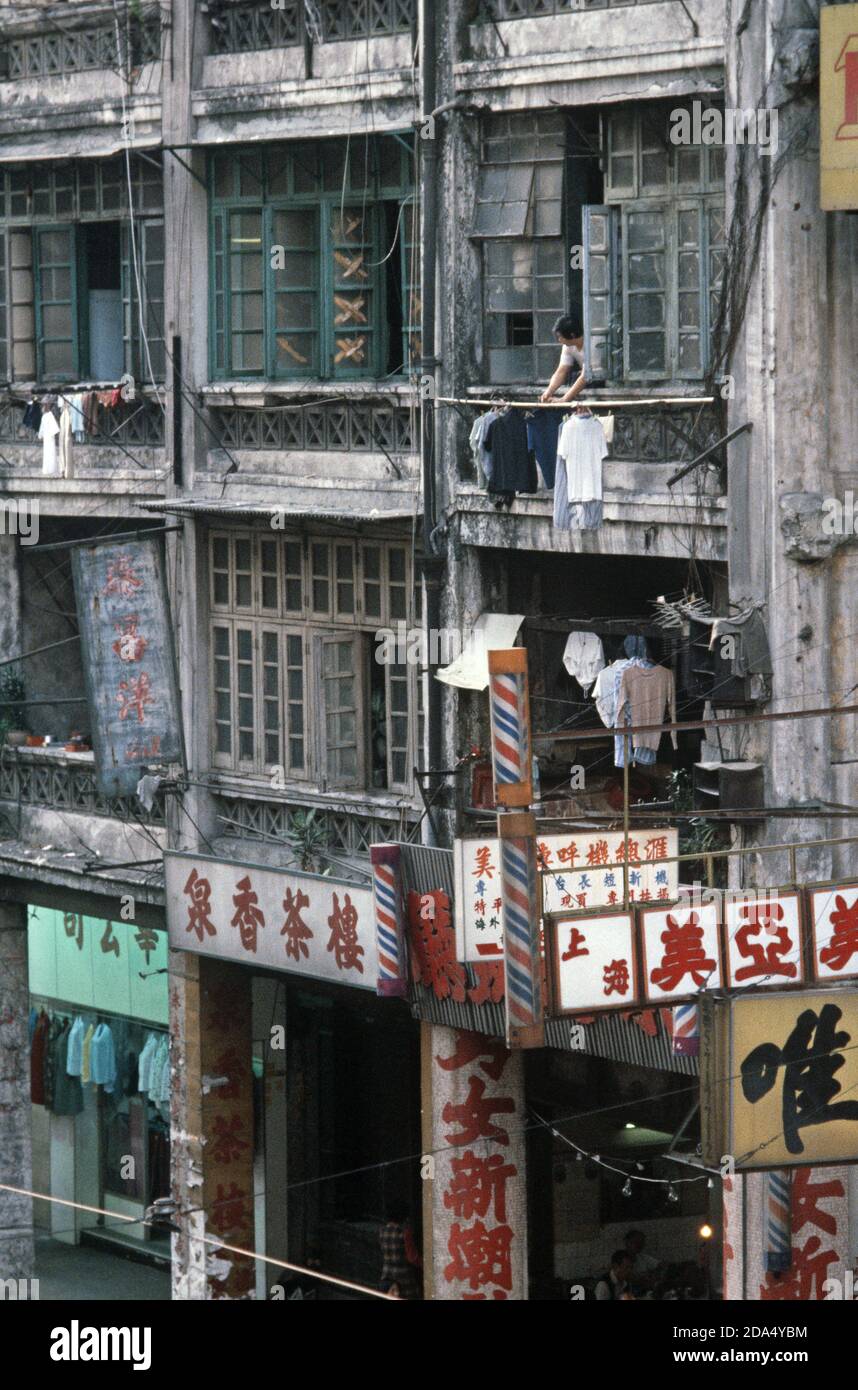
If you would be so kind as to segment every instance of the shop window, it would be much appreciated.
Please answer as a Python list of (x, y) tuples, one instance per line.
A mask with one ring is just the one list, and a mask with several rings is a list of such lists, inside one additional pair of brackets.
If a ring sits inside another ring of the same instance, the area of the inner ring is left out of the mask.
[(210, 542), (210, 597), (212, 613), (213, 765), (238, 772), (270, 775), (280, 767), (288, 778), (315, 783), (321, 789), (409, 790), (414, 757), (417, 672), (402, 661), (376, 662), (378, 628), (407, 624), (412, 611), (410, 558), (405, 544), (320, 538), (277, 537), (251, 533), (213, 532)]
[(723, 151), (714, 147), (676, 146), (669, 142), (666, 108), (622, 110), (605, 117), (606, 183), (604, 203), (583, 208), (585, 359), (595, 381), (663, 381), (704, 378), (711, 359), (711, 337), (724, 270), (726, 232), (723, 187)]
[(413, 158), (406, 143), (387, 136), (360, 149), (340, 143), (234, 153), (212, 157), (212, 372), (217, 376), (347, 379), (396, 374), (410, 369), (419, 341), (419, 296), (416, 291), (416, 214), (410, 192)]

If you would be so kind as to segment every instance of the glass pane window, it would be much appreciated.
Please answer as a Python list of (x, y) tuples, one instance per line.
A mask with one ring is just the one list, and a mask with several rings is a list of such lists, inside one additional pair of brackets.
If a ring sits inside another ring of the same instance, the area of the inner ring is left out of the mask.
[(231, 630), (229, 626), (216, 624), (213, 629), (213, 671), (215, 739), (215, 753), (227, 756), (232, 755), (233, 745), (232, 718), (233, 702), (231, 660)]
[(357, 206), (341, 208), (331, 207), (330, 241), (333, 275), (333, 366), (335, 375), (348, 375), (365, 368), (373, 362), (374, 307), (374, 277), (372, 269), (374, 246), (371, 223), (372, 210)]
[(273, 219), (272, 274), (274, 287), (276, 368), (281, 373), (317, 371), (319, 358), (319, 317), (318, 210), (296, 209), (274, 210)]
[(627, 364), (630, 374), (659, 376), (665, 372), (667, 365), (667, 270), (665, 213), (663, 208), (629, 211), (626, 220), (626, 237), (625, 260), (626, 284)]
[(359, 704), (359, 686), (357, 664), (358, 638), (339, 639), (323, 639), (322, 644), (322, 671), (324, 714), (324, 752), (327, 778), (334, 785), (352, 785), (357, 781), (359, 772), (359, 753), (358, 744), (361, 726)]
[(330, 613), (331, 604), (330, 583), (330, 545), (324, 542), (313, 542), (310, 547), (311, 561), (311, 575), (312, 609), (315, 614), (326, 615)]
[(286, 636), (286, 702), (288, 714), (288, 765), (291, 772), (303, 772), (305, 768), (305, 678), (303, 637), (299, 634), (288, 632)]
[(229, 537), (224, 535), (214, 535), (211, 541), (212, 603), (218, 607), (225, 608), (229, 606), (230, 598), (230, 544)]
[(388, 588), (389, 614), (391, 621), (406, 619), (408, 610), (407, 580), (407, 561), (405, 547), (390, 547), (388, 553)]
[(259, 544), (260, 566), (260, 594), (261, 608), (267, 612), (279, 612), (280, 607), (279, 590), (279, 546), (277, 541), (262, 539)]
[(252, 608), (253, 586), (253, 547), (251, 537), (234, 537), (234, 602), (237, 609), (248, 610)]
[(266, 769), (282, 765), (281, 748), (281, 701), (280, 636), (277, 630), (262, 629), (260, 634), (261, 640), (261, 692), (263, 723), (263, 759)]
[(380, 546), (364, 545), (363, 550), (363, 598), (364, 616), (368, 619), (382, 619), (382, 563)]
[(238, 757), (240, 762), (253, 762), (255, 751), (255, 684), (254, 673), (253, 632), (251, 628), (235, 626), (235, 654), (237, 726)]
[(261, 211), (240, 211), (231, 213), (229, 221), (229, 279), (230, 287), (229, 320), (232, 349), (232, 367), (239, 372), (261, 372), (264, 366), (263, 347), (263, 268), (264, 261)]
[(285, 612), (292, 614), (302, 614), (304, 605), (303, 566), (303, 550), (300, 541), (286, 540), (283, 546), (285, 591), (284, 596)]

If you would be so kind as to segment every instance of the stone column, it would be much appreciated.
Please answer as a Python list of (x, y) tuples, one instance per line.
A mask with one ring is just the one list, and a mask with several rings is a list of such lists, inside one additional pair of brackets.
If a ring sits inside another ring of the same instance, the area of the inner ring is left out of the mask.
[(254, 1261), (218, 1247), (212, 1241), (254, 1249), (251, 972), (245, 968), (179, 952), (171, 953), (170, 1016), (172, 1078), (171, 1135), (172, 1193), (177, 1205), (179, 1232), (173, 1238), (173, 1298), (185, 1300), (245, 1299), (254, 1297)]
[[(32, 1183), (28, 1017), (27, 912), (25, 905), (0, 903), (0, 1182), (30, 1190)], [(34, 1240), (32, 1199), (0, 1191), (0, 1281), (30, 1279), (34, 1276)]]

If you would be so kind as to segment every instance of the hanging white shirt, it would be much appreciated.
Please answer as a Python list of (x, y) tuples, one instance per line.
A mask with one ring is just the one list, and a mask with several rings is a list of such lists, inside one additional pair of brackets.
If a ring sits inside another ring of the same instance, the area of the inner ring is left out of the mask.
[(570, 502), (601, 500), (603, 495), (602, 476), (602, 462), (608, 451), (603, 428), (600, 420), (595, 416), (574, 415), (563, 425), (558, 442), (558, 458), (565, 461), (568, 498)]
[(42, 415), (38, 433), (38, 437), (43, 441), (43, 475), (54, 476), (59, 474), (59, 465), (57, 444), (60, 427), (51, 410), (47, 410)]
[(601, 638), (594, 632), (573, 631), (569, 634), (562, 658), (564, 666), (570, 675), (576, 679), (585, 694), (605, 665), (604, 651)]

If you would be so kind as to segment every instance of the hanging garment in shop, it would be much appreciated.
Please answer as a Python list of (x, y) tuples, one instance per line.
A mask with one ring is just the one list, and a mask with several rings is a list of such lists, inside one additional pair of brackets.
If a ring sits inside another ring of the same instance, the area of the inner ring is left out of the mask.
[(67, 1054), (67, 1071), (69, 1076), (80, 1077), (82, 1065), (82, 1053), (83, 1041), (86, 1030), (86, 1026), (82, 1016), (77, 1016), (71, 1027), (68, 1041)]
[(30, 1092), (32, 1103), (45, 1105), (44, 1073), (45, 1057), (51, 1024), (49, 1016), (43, 1009), (38, 1016), (34, 1030), (30, 1053)]
[(534, 455), (547, 488), (553, 489), (555, 482), (558, 442), (563, 412), (558, 409), (541, 409), (527, 415), (526, 422), (528, 444)]
[(82, 1084), (89, 1084), (91, 1077), (91, 1047), (92, 1041), (95, 1031), (95, 1025), (90, 1023), (83, 1037), (81, 1059), (81, 1070), (80, 1074)]
[[(676, 721), (675, 682), (673, 672), (666, 667), (658, 665), (647, 668), (637, 665), (631, 665), (620, 676), (619, 703), (620, 710), (628, 702), (631, 725), (661, 724), (666, 710), (672, 723)], [(634, 734), (634, 748), (656, 753), (662, 736), (658, 730)], [(674, 749), (678, 748), (677, 732), (673, 731), (671, 736)]]
[(592, 415), (575, 414), (565, 422), (559, 435), (554, 493), (554, 526), (558, 529), (596, 529), (602, 524), (602, 462), (608, 451), (603, 428), (598, 418)]
[(491, 455), (488, 451), (485, 444), (485, 436), (492, 423), (498, 418), (499, 412), (493, 409), (478, 417), (470, 431), (469, 442), (478, 471), (478, 476), (482, 475), (486, 482), (490, 481), (492, 468)]
[(103, 1022), (97, 1027), (93, 1036), (90, 1053), (91, 1069), (91, 1078), (94, 1084), (102, 1085), (108, 1093), (112, 1092), (116, 1078), (116, 1065), (114, 1039), (110, 1026)]
[(57, 1063), (57, 1050), (60, 1038), (68, 1031), (69, 1021), (61, 1015), (55, 1013), (52, 1017), (44, 1059), (43, 1075), (44, 1081), (45, 1105), (47, 1109), (53, 1110), (54, 1104)]
[(64, 1028), (57, 1039), (55, 1052), (52, 1113), (62, 1116), (75, 1116), (84, 1110), (84, 1098), (79, 1076), (69, 1072), (69, 1057), (71, 1037), (74, 1025), (70, 1028)]
[(569, 634), (562, 658), (563, 664), (569, 674), (575, 678), (585, 694), (605, 666), (604, 650), (601, 638), (596, 633), (583, 631), (574, 631)]
[(488, 427), (485, 434), (485, 447), (490, 456), (490, 475), (488, 489), (489, 493), (532, 493), (538, 490), (536, 467), (528, 447), (527, 432), (523, 415), (519, 410), (510, 408), (502, 412)]
[(160, 1039), (152, 1063), (149, 1090), (149, 1098), (154, 1103), (170, 1102), (170, 1073), (169, 1038), (165, 1033)]
[(147, 1037), (138, 1061), (138, 1089), (140, 1093), (145, 1094), (149, 1092), (152, 1079), (153, 1062), (157, 1053), (159, 1042), (159, 1035), (151, 1031)]
[(59, 472), (58, 443), (58, 437), (60, 433), (60, 426), (52, 411), (48, 409), (42, 415), (37, 436), (43, 441), (43, 456), (42, 473), (46, 476), (58, 476)]

